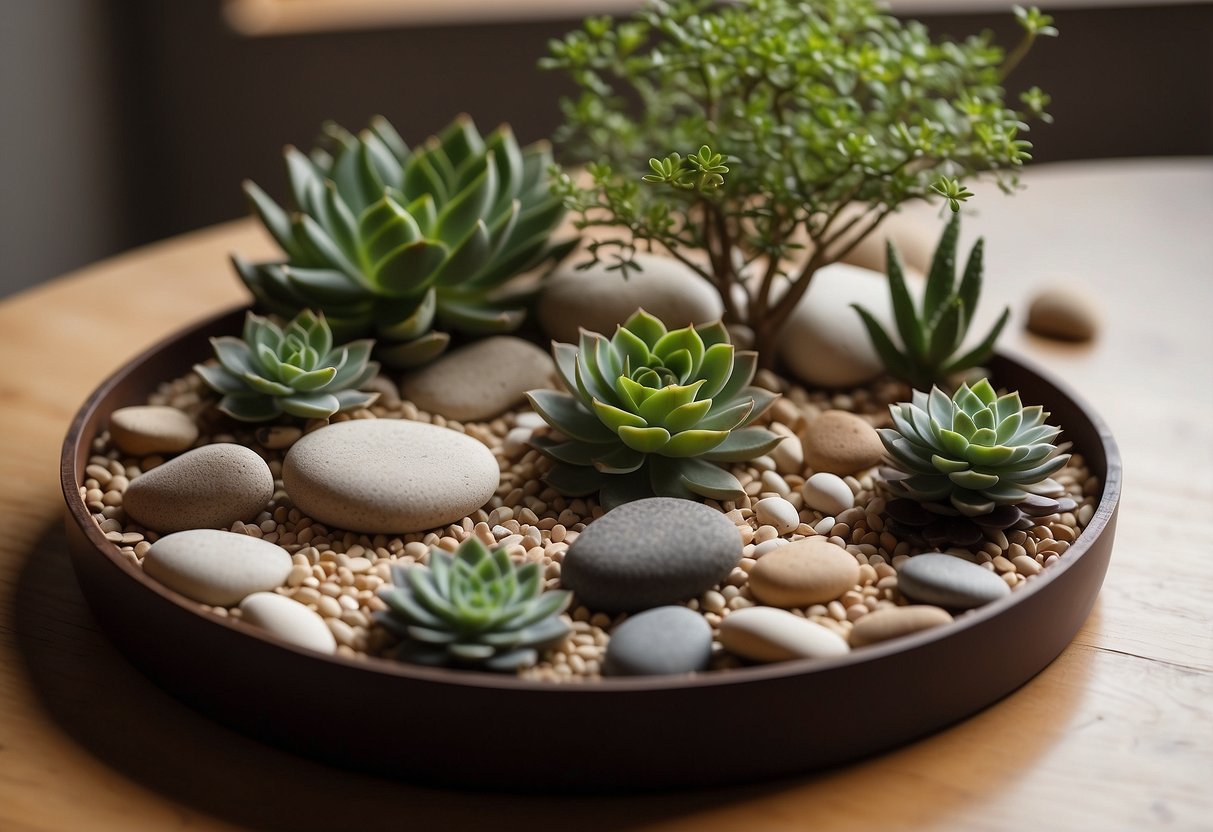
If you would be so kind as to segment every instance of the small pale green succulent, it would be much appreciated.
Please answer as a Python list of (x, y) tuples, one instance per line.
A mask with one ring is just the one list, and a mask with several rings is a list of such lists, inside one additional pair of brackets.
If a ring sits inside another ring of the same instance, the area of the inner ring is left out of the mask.
[(905, 280), (901, 262), (891, 242), (887, 243), (887, 271), (894, 318), (903, 349), (898, 348), (890, 335), (869, 311), (858, 305), (852, 306), (861, 316), (873, 345), (890, 374), (905, 381), (916, 389), (925, 389), (957, 373), (983, 364), (992, 355), (994, 344), (1009, 318), (1010, 310), (1006, 307), (992, 329), (978, 345), (961, 355), (956, 354), (965, 340), (977, 306), (982, 282), (984, 241), (979, 239), (972, 249), (960, 282), (956, 284), (956, 259), (959, 230), (959, 216), (951, 218), (934, 253), (924, 292), (921, 310), (916, 309)]
[(746, 461), (771, 451), (782, 439), (766, 429), (750, 426), (779, 395), (750, 385), (756, 369), (757, 353), (735, 351), (721, 322), (669, 331), (661, 321), (640, 309), (610, 338), (582, 330), (579, 346), (553, 344), (553, 355), (567, 393), (540, 389), (527, 394), (533, 407), (566, 440), (535, 443), (554, 463), (546, 482), (569, 497), (599, 493), (600, 502), (606, 507), (653, 495), (687, 498), (739, 499), (745, 493), (736, 477), (715, 463)]
[(1040, 406), (1023, 407), (1017, 391), (998, 396), (988, 380), (982, 379), (971, 387), (963, 383), (952, 398), (936, 387), (929, 394), (915, 390), (912, 402), (890, 406), (894, 427), (878, 430), (893, 465), (907, 476), (887, 482), (894, 496), (910, 498), (921, 503), (947, 506), (966, 517), (981, 517), (1001, 505), (1016, 505), (1035, 495), (1053, 495), (1062, 490), (1050, 477), (1067, 464), (1069, 444), (1055, 445), (1060, 428), (1044, 423), (1048, 415)]
[(285, 153), (294, 211), (284, 210), (251, 181), (243, 185), (256, 215), (285, 252), (286, 262), (249, 263), (233, 257), (238, 274), (263, 307), (286, 318), (304, 308), (324, 309), (337, 338), (377, 337), (377, 357), (387, 365), (401, 367), (422, 365), (444, 352), (452, 331), (478, 335), (515, 330), (525, 318), (525, 298), (506, 284), (516, 275), (566, 255), (576, 240), (553, 244), (548, 240), (565, 213), (561, 198), (551, 192), (551, 150), (542, 142), (520, 149), (507, 125), (482, 138), (469, 117), (460, 116), (438, 136), (411, 150), (382, 116), (356, 136), (333, 124), (325, 128), (333, 152), (314, 150), (308, 156), (291, 147)]
[(266, 318), (247, 313), (242, 338), (227, 336), (210, 339), (219, 365), (195, 365), (194, 369), (207, 385), (223, 395), (218, 406), (221, 411), (241, 421), (256, 422), (272, 420), (285, 413), (307, 419), (325, 419), (337, 412), (370, 405), (379, 394), (357, 390), (378, 373), (379, 365), (369, 359), (374, 342), (366, 339), (334, 348), (332, 334), (323, 315), (304, 310), (282, 328)]
[(463, 665), (498, 671), (510, 671), (536, 664), (540, 650), (558, 644), (571, 630), (560, 615), (570, 603), (571, 593), (566, 590), (545, 591), (538, 563), (514, 564), (502, 546), (491, 551), (475, 536), (465, 539), (453, 556), (432, 547), (427, 566), (392, 566), (392, 584), (378, 591), (389, 609), (377, 614), (377, 620), (402, 639), (396, 654), (402, 660), (425, 665)]

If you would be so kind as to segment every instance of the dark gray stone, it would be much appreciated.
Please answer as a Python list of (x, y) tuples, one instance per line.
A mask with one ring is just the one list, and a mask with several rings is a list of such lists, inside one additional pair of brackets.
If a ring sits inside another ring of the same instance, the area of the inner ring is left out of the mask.
[(612, 632), (607, 648), (603, 670), (606, 675), (645, 675), (678, 674), (705, 670), (710, 660), (712, 635), (710, 626), (702, 615), (684, 606), (675, 605), (651, 609), (629, 618)]
[(627, 503), (610, 511), (589, 525), (569, 548), (562, 564), (561, 583), (575, 593), (579, 602), (598, 612), (634, 612), (693, 598), (722, 581), (739, 561), (742, 545), (737, 527), (721, 513), (700, 503), (674, 498), (656, 497)]
[(1011, 591), (1008, 585), (994, 572), (958, 557), (940, 553), (927, 553), (911, 557), (898, 568), (897, 580), (899, 590), (907, 597), (919, 603), (931, 604), (957, 610), (965, 610), (980, 606), (1008, 595)]

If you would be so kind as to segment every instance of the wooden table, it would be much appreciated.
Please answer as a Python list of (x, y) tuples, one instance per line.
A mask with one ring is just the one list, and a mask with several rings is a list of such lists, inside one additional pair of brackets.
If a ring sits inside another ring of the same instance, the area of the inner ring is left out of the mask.
[[(229, 250), (259, 256), (272, 250), (250, 222), (239, 221), (142, 248), (0, 303), (0, 400), (3, 404), (0, 566), (0, 830), (351, 829), (773, 830), (828, 829), (1082, 830), (1213, 829), (1213, 337), (1213, 159), (1070, 164), (1030, 171), (1027, 190), (1012, 200), (982, 188), (965, 231), (987, 236), (986, 321), (1009, 302), (1017, 317), (1002, 346), (1063, 374), (1111, 423), (1127, 467), (1116, 550), (1100, 600), (1076, 640), (1052, 666), (1007, 699), (956, 727), (892, 753), (826, 774), (737, 789), (621, 798), (487, 796), (418, 788), (335, 771), (258, 744), (201, 717), (162, 692), (129, 665), (97, 629), (78, 591), (65, 552), (57, 474), (59, 445), (73, 412), (99, 380), (136, 352), (188, 322), (246, 299), (224, 258)], [(1023, 333), (1024, 310), (1032, 289), (1060, 277), (1087, 286), (1104, 311), (1103, 334), (1092, 346), (1057, 345)], [(899, 218), (899, 230), (939, 231), (928, 209)], [(863, 691), (875, 707), (897, 691)], [(745, 717), (732, 718), (743, 755)], [(301, 731), (324, 714), (299, 714)], [(939, 684), (964, 684), (964, 668)]]

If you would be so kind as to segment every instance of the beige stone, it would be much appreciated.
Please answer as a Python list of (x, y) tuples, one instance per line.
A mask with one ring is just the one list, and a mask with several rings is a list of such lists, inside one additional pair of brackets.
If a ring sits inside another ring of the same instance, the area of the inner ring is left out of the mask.
[(510, 336), (496, 336), (483, 339), (451, 352), (405, 378), (401, 386), (402, 395), (422, 410), (460, 421), (484, 421), (495, 417), (523, 401), (527, 391), (551, 386), (554, 369), (553, 361), (547, 352), (529, 341)]
[(749, 588), (754, 597), (765, 604), (783, 608), (804, 607), (833, 600), (854, 587), (859, 581), (859, 564), (850, 553), (821, 536), (814, 536), (789, 543), (763, 555), (749, 572)]
[(296, 646), (328, 654), (335, 653), (337, 641), (321, 616), (301, 603), (273, 592), (256, 592), (244, 598), (240, 605), (243, 623), (262, 629), (284, 641)]
[(159, 532), (175, 532), (188, 529), (227, 528), (237, 520), (250, 521), (266, 507), (273, 495), (274, 487), (273, 477), (265, 460), (248, 447), (230, 443), (217, 443), (196, 448), (166, 462), (131, 481), (123, 496), (123, 507), (129, 517), (139, 524)]
[(849, 645), (841, 636), (826, 627), (783, 610), (770, 607), (749, 607), (734, 611), (724, 618), (719, 629), (720, 642), (724, 649), (744, 659), (761, 662), (772, 662), (806, 658), (826, 658), (844, 655), (849, 652)]
[(836, 515), (854, 506), (855, 496), (845, 481), (837, 475), (826, 472), (819, 472), (809, 477), (802, 486), (801, 492), (805, 505), (826, 515)]
[(863, 417), (839, 409), (825, 412), (808, 423), (803, 435), (806, 462), (813, 470), (846, 476), (878, 464), (884, 456), (884, 447), (875, 429)]
[(291, 556), (279, 546), (251, 536), (213, 529), (192, 529), (163, 536), (149, 548), (143, 560), (143, 568), (146, 574), (192, 600), (218, 606), (233, 606), (252, 593), (270, 590), (283, 584), (292, 567)]
[(110, 415), (109, 426), (111, 438), (121, 451), (134, 456), (142, 456), (180, 452), (189, 449), (198, 438), (198, 429), (192, 418), (178, 408), (163, 406), (131, 406), (116, 410)]
[(942, 608), (926, 605), (914, 605), (879, 609), (858, 619), (853, 626), (850, 636), (851, 647), (857, 647), (880, 642), (950, 623), (953, 619), (951, 615)]
[(1096, 336), (1100, 323), (1091, 297), (1070, 290), (1055, 288), (1039, 292), (1032, 300), (1029, 307), (1026, 326), (1029, 331), (1041, 336), (1058, 340), (1080, 342), (1089, 341)]

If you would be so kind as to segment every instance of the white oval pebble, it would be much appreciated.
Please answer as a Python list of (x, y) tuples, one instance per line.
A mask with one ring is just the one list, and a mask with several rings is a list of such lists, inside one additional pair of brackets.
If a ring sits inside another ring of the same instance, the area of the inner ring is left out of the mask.
[(770, 454), (775, 463), (777, 471), (782, 474), (794, 474), (799, 475), (803, 469), (804, 461), (804, 455), (802, 441), (798, 436), (792, 435), (785, 437), (783, 441), (772, 450)]
[(190, 416), (177, 408), (165, 406), (131, 406), (116, 410), (110, 415), (109, 428), (112, 440), (124, 452), (136, 456), (179, 452), (190, 448), (198, 437), (198, 428)]
[(802, 485), (802, 492), (806, 505), (824, 514), (836, 515), (854, 506), (854, 494), (844, 480), (835, 474), (821, 472), (813, 475)]
[(265, 630), (275, 636), (293, 645), (331, 655), (336, 649), (336, 641), (322, 617), (301, 603), (273, 592), (256, 592), (246, 597), (241, 603), (242, 621)]
[(771, 607), (758, 606), (735, 610), (722, 621), (719, 627), (720, 643), (727, 651), (746, 659), (762, 662), (771, 662), (802, 658), (823, 658), (845, 655), (850, 649), (846, 640), (830, 629), (789, 612)]
[(164, 536), (151, 545), (144, 557), (143, 568), (146, 574), (185, 596), (199, 602), (219, 606), (233, 606), (253, 592), (270, 590), (283, 585), (292, 567), (291, 556), (279, 546), (251, 536), (212, 529), (191, 529)]
[(274, 480), (267, 463), (254, 451), (244, 446), (230, 443), (217, 443), (197, 448), (162, 464), (131, 481), (123, 496), (122, 505), (129, 517), (145, 527), (161, 532), (174, 532), (191, 529), (228, 527), (238, 520), (250, 520), (262, 511), (273, 496)]
[(501, 476), (496, 458), (483, 444), (460, 432), (423, 423), (391, 419), (359, 419), (329, 425), (304, 436), (293, 445), (283, 461), (282, 484), (296, 507), (313, 519), (337, 528), (370, 533), (409, 533), (427, 530), (461, 519), (482, 506), (495, 494)]
[(780, 497), (769, 497), (759, 501), (754, 507), (759, 524), (773, 526), (780, 535), (793, 532), (800, 524), (799, 514), (795, 507), (787, 500)]

